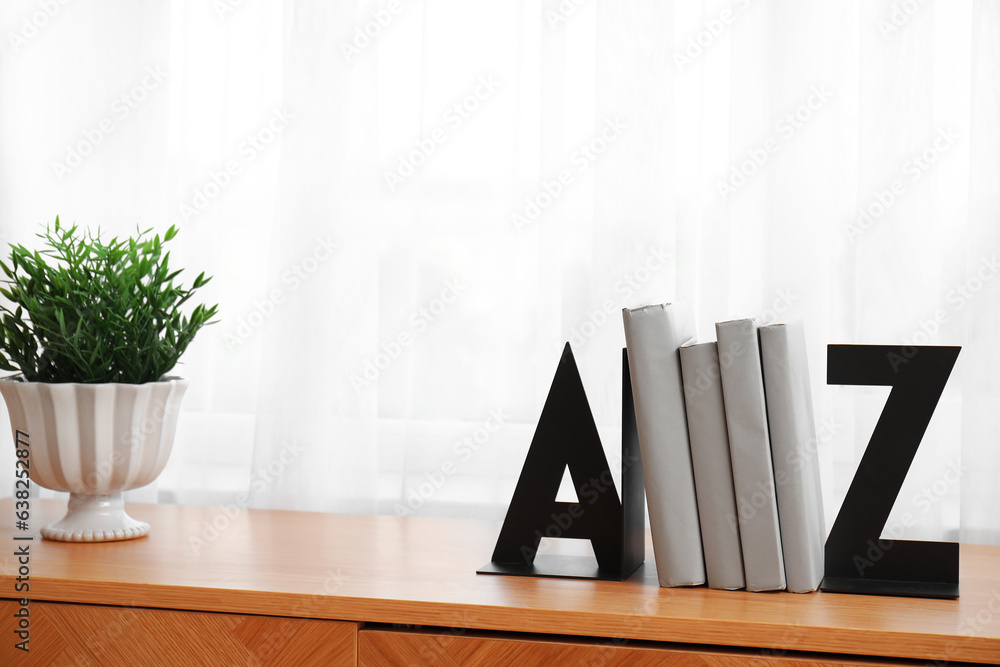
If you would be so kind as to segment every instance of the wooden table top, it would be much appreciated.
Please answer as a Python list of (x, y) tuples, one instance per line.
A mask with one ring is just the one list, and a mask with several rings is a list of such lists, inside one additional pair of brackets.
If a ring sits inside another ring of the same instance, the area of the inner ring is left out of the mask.
[[(497, 536), (496, 528), (484, 522), (245, 509), (231, 519), (222, 509), (129, 504), (129, 514), (152, 524), (151, 536), (130, 541), (96, 544), (59, 543), (41, 539), (38, 528), (64, 514), (66, 501), (32, 500), (30, 531), (13, 529), (13, 500), (0, 500), (2, 559), (0, 597), (13, 598), (18, 565), (13, 545), (30, 544), (30, 599), (43, 600), (527, 632), (888, 656), (933, 660), (1000, 662), (1000, 547), (963, 545), (961, 549), (961, 596), (957, 601), (832, 594), (753, 593), (702, 588), (659, 588), (648, 540), (646, 563), (626, 582), (476, 575), (476, 569), (489, 560)], [(31, 542), (14, 542), (14, 535), (35, 537)], [(221, 530), (205, 529), (214, 522)]]

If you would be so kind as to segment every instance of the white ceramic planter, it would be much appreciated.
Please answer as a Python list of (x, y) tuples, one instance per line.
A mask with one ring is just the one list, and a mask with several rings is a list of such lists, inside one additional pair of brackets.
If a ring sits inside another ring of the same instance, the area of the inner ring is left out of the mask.
[(0, 380), (0, 391), (8, 407), (12, 432), (21, 431), (28, 434), (28, 465), (31, 481), (45, 488), (70, 493), (67, 515), (60, 520), (41, 528), (42, 537), (59, 541), (98, 542), (132, 539), (149, 534), (149, 524), (129, 517), (124, 510), (121, 492), (148, 485), (163, 471), (172, 447), (180, 402), (187, 387), (186, 380), (168, 378), (161, 381), (139, 385), (123, 384), (55, 384)]

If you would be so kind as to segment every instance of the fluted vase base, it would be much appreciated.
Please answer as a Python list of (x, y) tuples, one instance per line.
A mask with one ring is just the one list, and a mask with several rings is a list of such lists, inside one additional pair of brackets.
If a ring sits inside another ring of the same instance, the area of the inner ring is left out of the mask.
[(71, 493), (68, 505), (68, 512), (63, 518), (42, 528), (41, 533), (44, 538), (67, 542), (102, 542), (128, 540), (148, 535), (150, 530), (149, 523), (131, 518), (125, 511), (122, 494), (92, 495)]

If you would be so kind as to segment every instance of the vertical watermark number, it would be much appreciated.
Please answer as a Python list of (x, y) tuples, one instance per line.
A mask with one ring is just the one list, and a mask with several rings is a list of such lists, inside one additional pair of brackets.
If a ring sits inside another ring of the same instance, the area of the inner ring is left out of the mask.
[[(19, 604), (14, 614), (16, 621), (15, 635), (19, 641), (15, 642), (16, 649), (28, 652), (30, 636), (30, 617), (28, 592), (30, 591), (30, 546), (29, 541), (33, 540), (33, 536), (24, 536), (15, 534), (13, 538), (14, 542), (14, 554), (17, 560), (18, 568), (14, 589), (20, 595), (16, 596)], [(30, 513), (30, 474), (29, 469), (30, 439), (28, 433), (16, 429), (15, 527), (20, 531), (27, 531), (29, 527)]]

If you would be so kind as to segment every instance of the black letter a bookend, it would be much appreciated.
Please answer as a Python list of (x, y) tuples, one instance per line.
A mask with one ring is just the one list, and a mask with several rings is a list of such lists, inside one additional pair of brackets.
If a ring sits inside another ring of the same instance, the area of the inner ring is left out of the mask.
[[(620, 581), (625, 579), (644, 561), (644, 487), (627, 360), (623, 349), (622, 447), (622, 494), (619, 498), (571, 348), (567, 342), (543, 408), (490, 563), (477, 570), (483, 574), (585, 578)], [(596, 558), (537, 554), (542, 537), (590, 539)], [(555, 498), (567, 467), (577, 495), (577, 502), (558, 502)]]

